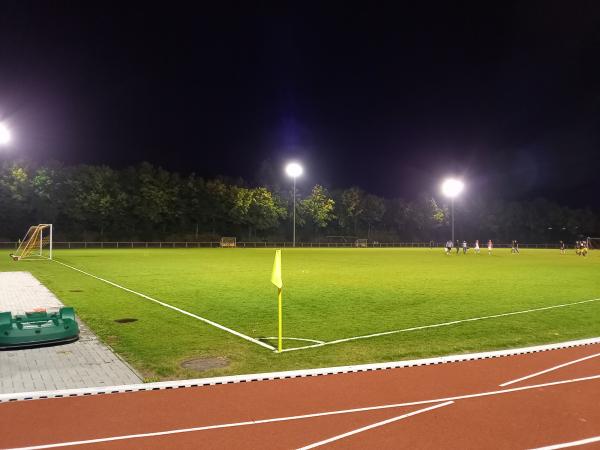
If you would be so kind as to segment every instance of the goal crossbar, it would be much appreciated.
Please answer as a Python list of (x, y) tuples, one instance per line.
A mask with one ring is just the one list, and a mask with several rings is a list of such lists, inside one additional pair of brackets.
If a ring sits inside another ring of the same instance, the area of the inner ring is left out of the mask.
[[(9, 255), (16, 261), (26, 259), (45, 258), (52, 259), (53, 236), (52, 235), (52, 224), (39, 224), (30, 227), (14, 254)], [(44, 249), (48, 249), (47, 256), (44, 254)]]

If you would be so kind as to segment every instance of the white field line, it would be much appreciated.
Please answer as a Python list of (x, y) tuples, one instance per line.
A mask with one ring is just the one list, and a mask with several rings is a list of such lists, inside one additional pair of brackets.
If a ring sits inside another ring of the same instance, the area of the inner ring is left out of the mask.
[(498, 314), (486, 316), (464, 319), (441, 323), (395, 330), (383, 332), (340, 339), (325, 342), (321, 344), (317, 344), (287, 349), (283, 349), (282, 352), (294, 351), (320, 347), (330, 345), (357, 340), (365, 339), (400, 333), (420, 330), (447, 326), (464, 323), (509, 316), (560, 308), (582, 304), (600, 301), (600, 298), (598, 298), (580, 301), (531, 309)]
[[(311, 342), (323, 344), (326, 342), (322, 341), (313, 339), (302, 338), (288, 337), (282, 337), (282, 340), (287, 340), (300, 341)], [(277, 337), (264, 337), (266, 338), (261, 338), (264, 339), (275, 340), (279, 338)]]
[(249, 382), (268, 381), (307, 377), (332, 375), (414, 367), (441, 364), (446, 364), (531, 354), (600, 344), (600, 337), (520, 348), (454, 355), (402, 361), (309, 369), (227, 376), (198, 379), (179, 380), (127, 385), (93, 387), (59, 390), (0, 394), (0, 403), (7, 402), (54, 398), (62, 398), (132, 392), (199, 387)]
[(507, 386), (518, 382), (538, 376), (570, 365), (596, 357), (600, 356), (600, 352), (595, 354), (591, 355), (561, 364), (529, 375), (516, 379), (503, 383), (498, 386), (502, 387)]
[(534, 450), (555, 450), (572, 447), (576, 446), (580, 446), (596, 442), (600, 442), (600, 436), (596, 436), (590, 438), (574, 441), (546, 446), (533, 449)]
[(382, 426), (416, 415), (453, 404), (453, 401), (449, 401), (444, 403), (425, 408), (395, 417), (382, 421), (341, 434), (300, 448), (297, 450), (309, 450), (335, 441), (372, 429)]
[(97, 276), (57, 260), (53, 259), (52, 261), (71, 269), (118, 288), (171, 309), (201, 321), (253, 343), (273, 351), (277, 350), (275, 347), (227, 327), (198, 315), (176, 307), (164, 302), (160, 301), (142, 293), (135, 291), (103, 278)]
[(32, 446), (9, 448), (4, 450), (37, 450), (90, 444), (169, 435), (201, 431), (280, 422), (353, 413), (389, 409), (412, 406), (432, 404), (475, 398), (486, 397), (530, 390), (535, 389), (600, 379), (600, 374), (586, 377), (525, 386), (507, 389), (469, 394), (451, 397), (374, 406), (299, 415), (230, 423), (212, 425), (181, 429), (177, 429), (138, 434), (113, 436), (86, 440), (72, 441), (50, 444), (44, 444)]

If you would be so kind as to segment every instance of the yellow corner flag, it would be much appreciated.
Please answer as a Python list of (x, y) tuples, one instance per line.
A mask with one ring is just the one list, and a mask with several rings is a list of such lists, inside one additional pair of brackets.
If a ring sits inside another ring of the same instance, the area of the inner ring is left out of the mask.
[(278, 351), (281, 352), (282, 350), (282, 289), (283, 285), (282, 280), (281, 257), (281, 249), (276, 249), (275, 257), (272, 270), (271, 281), (278, 289), (278, 330), (279, 328), (278, 337)]
[(274, 285), (280, 289), (282, 289), (283, 283), (282, 285), (281, 266), (281, 249), (276, 249), (275, 257), (272, 270), (271, 281)]

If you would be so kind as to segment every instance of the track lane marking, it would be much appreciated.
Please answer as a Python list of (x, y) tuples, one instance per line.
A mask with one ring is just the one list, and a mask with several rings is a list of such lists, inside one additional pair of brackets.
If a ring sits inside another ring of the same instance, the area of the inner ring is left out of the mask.
[(279, 353), (284, 352), (303, 350), (331, 345), (358, 340), (366, 339), (400, 333), (448, 326), (463, 323), (483, 320), (542, 311), (560, 308), (582, 304), (600, 301), (600, 297), (581, 301), (531, 309), (498, 314), (486, 316), (464, 319), (441, 323), (389, 331), (345, 338), (331, 341), (327, 341), (321, 344), (316, 344), (299, 347), (284, 349)]
[(319, 417), (388, 409), (410, 406), (433, 404), (475, 398), (486, 397), (524, 391), (546, 387), (556, 386), (600, 379), (600, 374), (585, 377), (506, 389), (442, 398), (399, 403), (373, 406), (308, 414), (230, 423), (211, 425), (182, 429), (178, 429), (138, 434), (113, 436), (93, 439), (20, 447), (8, 448), (4, 450), (38, 450), (73, 446), (132, 439), (161, 436), (208, 430), (221, 429), (252, 425), (281, 422)]
[(350, 436), (398, 421), (416, 415), (450, 405), (454, 403), (452, 400), (444, 403), (421, 409), (405, 414), (398, 416), (366, 426), (320, 441), (299, 448), (298, 450), (308, 450), (333, 442)]
[(596, 436), (590, 438), (574, 441), (546, 446), (542, 447), (538, 447), (531, 450), (556, 450), (569, 447), (580, 446), (596, 442), (600, 442), (600, 436)]
[(277, 351), (278, 350), (274, 347), (244, 334), (208, 319), (185, 310), (176, 307), (156, 299), (144, 294), (125, 287), (106, 279), (97, 276), (52, 258), (52, 261), (71, 269), (123, 290), (171, 309), (196, 319), (248, 341), (273, 351)]
[(600, 356), (600, 352), (595, 354), (591, 355), (561, 364), (529, 375), (516, 379), (503, 383), (498, 386), (502, 387), (507, 386), (518, 382), (538, 376), (571, 365), (596, 357)]

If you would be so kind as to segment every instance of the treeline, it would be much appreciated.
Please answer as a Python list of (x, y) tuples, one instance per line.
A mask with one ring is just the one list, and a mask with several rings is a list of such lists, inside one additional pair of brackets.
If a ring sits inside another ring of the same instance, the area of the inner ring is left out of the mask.
[[(242, 180), (206, 179), (195, 174), (183, 176), (146, 163), (118, 171), (106, 166), (34, 166), (23, 163), (5, 162), (0, 168), (0, 241), (15, 240), (23, 235), (29, 225), (36, 223), (54, 223), (56, 240), (214, 240), (222, 236), (235, 236), (240, 240), (290, 240), (292, 227), (292, 188), (266, 183), (262, 186), (250, 185)], [(445, 241), (450, 233), (448, 205), (437, 195), (423, 194), (415, 199), (387, 199), (365, 192), (357, 187), (329, 190), (319, 184), (307, 189), (297, 189), (296, 238), (301, 241), (350, 241), (359, 237), (381, 242)], [(455, 205), (456, 237), (462, 240), (491, 239), (502, 242), (514, 239), (531, 243), (570, 241), (589, 235), (600, 235), (600, 215), (588, 209), (582, 210), (563, 207), (544, 199), (522, 202), (506, 202), (470, 195), (468, 199)]]

